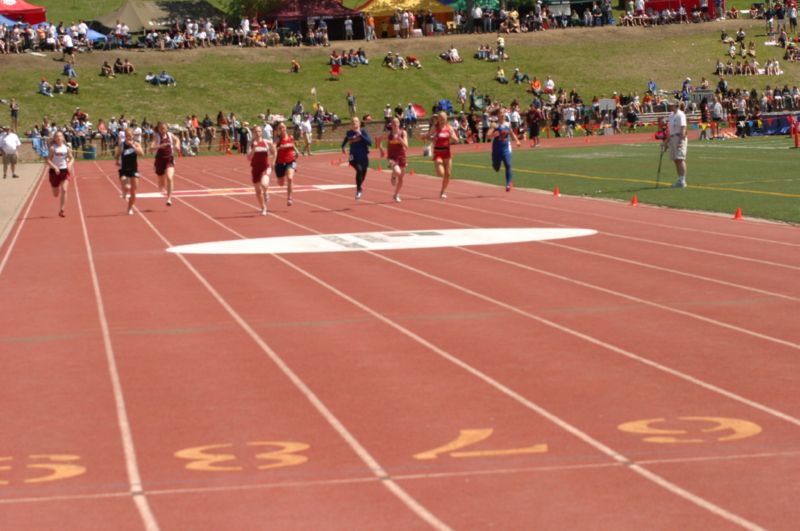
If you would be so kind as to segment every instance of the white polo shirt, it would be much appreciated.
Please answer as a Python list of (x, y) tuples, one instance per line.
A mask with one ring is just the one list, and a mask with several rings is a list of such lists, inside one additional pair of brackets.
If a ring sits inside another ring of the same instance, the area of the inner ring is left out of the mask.
[(670, 135), (681, 135), (681, 127), (687, 127), (687, 122), (685, 113), (679, 109), (677, 109), (670, 115), (668, 124)]

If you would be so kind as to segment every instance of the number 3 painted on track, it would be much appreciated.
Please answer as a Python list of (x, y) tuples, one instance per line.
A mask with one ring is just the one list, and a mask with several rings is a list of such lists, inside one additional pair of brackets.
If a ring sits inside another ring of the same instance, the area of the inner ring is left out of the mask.
[[(641, 440), (652, 443), (673, 444), (694, 443), (694, 444), (707, 442), (708, 436), (697, 437), (701, 434), (713, 434), (710, 439), (722, 442), (739, 440), (755, 436), (761, 432), (762, 428), (756, 424), (745, 420), (720, 417), (699, 417), (689, 416), (677, 418), (687, 422), (712, 424), (711, 427), (699, 429), (700, 434), (688, 429), (667, 429), (654, 426), (668, 421), (663, 418), (646, 419), (628, 422), (619, 425), (618, 429), (624, 432), (642, 435), (647, 435)], [(723, 436), (718, 436), (719, 432), (729, 432), (733, 432)]]
[[(239, 460), (237, 455), (228, 453), (211, 453), (207, 451), (218, 449), (234, 447), (232, 443), (209, 445), (185, 449), (174, 453), (175, 457), (192, 461), (184, 466), (189, 470), (212, 472), (240, 471), (245, 468), (235, 463)], [(259, 465), (257, 468), (261, 470), (299, 465), (308, 461), (308, 457), (298, 453), (311, 448), (308, 444), (297, 442), (271, 441), (247, 442), (249, 447), (274, 447), (274, 450), (256, 453), (255, 458), (261, 461), (273, 461), (272, 463)], [(221, 463), (231, 463), (228, 465), (221, 465)]]

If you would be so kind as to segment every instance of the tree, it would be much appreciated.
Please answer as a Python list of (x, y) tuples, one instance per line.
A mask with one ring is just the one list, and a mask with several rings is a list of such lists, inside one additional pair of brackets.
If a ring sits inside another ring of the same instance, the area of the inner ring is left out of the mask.
[(240, 18), (244, 16), (250, 17), (258, 16), (271, 11), (280, 5), (280, 0), (229, 0), (227, 12), (231, 17)]

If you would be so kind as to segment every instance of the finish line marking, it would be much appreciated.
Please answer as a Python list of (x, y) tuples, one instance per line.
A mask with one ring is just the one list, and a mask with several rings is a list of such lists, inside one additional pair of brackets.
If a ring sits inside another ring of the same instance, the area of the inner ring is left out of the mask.
[(242, 239), (191, 244), (167, 248), (168, 252), (184, 254), (279, 254), (399, 250), (488, 245), (531, 242), (589, 236), (598, 233), (594, 230), (567, 228), (500, 228), (482, 229), (456, 229), (355, 233), (349, 233)]
[[(252, 187), (238, 187), (236, 188), (217, 188), (211, 189), (179, 190), (173, 191), (173, 197), (189, 198), (198, 197), (210, 197), (244, 195), (252, 195), (254, 192)], [(349, 184), (330, 184), (328, 185), (293, 185), (293, 192), (325, 191), (330, 190), (350, 189), (355, 188), (355, 185)], [(137, 199), (149, 199), (154, 198), (163, 199), (165, 194), (158, 192), (151, 192), (147, 193), (137, 193)], [(270, 186), (270, 193), (286, 193), (286, 187), (284, 186)]]

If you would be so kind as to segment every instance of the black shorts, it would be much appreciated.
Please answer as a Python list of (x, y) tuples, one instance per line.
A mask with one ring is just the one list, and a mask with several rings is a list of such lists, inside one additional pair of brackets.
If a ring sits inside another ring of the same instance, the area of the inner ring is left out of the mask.
[(284, 178), (286, 175), (288, 169), (296, 170), (296, 161), (293, 161), (289, 163), (278, 163), (276, 162), (274, 166), (275, 172), (276, 177), (280, 179)]
[(119, 177), (120, 179), (125, 178), (139, 178), (140, 176), (139, 172), (137, 171), (127, 171), (119, 170)]
[(66, 48), (65, 49), (65, 54), (68, 55), (73, 55), (74, 49), (74, 47), (68, 47)]

